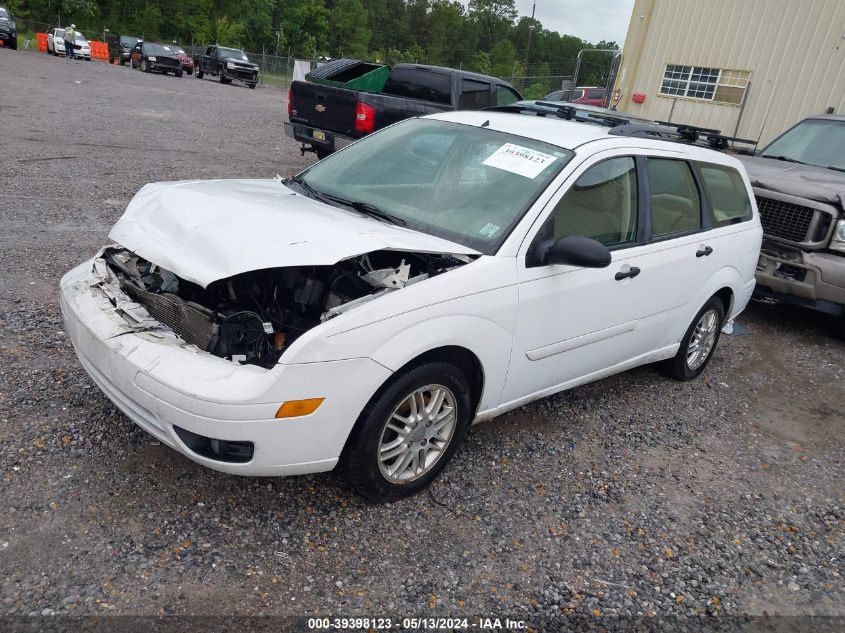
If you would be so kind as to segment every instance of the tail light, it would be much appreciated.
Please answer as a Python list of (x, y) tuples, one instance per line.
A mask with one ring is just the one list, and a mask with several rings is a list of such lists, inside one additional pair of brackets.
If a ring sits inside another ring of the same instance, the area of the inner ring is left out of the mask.
[(375, 109), (371, 106), (361, 102), (356, 103), (356, 112), (354, 128), (355, 131), (366, 134), (373, 132), (375, 128)]
[(288, 95), (287, 107), (288, 117), (289, 121), (291, 119), (292, 111), (293, 111), (292, 98), (292, 90), (293, 89), (289, 88)]

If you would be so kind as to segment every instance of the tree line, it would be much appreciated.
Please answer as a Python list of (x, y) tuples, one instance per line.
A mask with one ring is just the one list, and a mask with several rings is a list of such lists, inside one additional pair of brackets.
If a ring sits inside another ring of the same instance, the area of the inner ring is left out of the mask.
[[(250, 52), (307, 58), (330, 57), (354, 57), (393, 63), (408, 61), (469, 69), (510, 79), (537, 92), (556, 87), (557, 77), (571, 74), (578, 51), (584, 48), (618, 48), (615, 42), (601, 41), (593, 44), (574, 36), (545, 29), (539, 20), (518, 15), (514, 0), (469, 0), (468, 4), (450, 0), (6, 0), (10, 11), (22, 17), (49, 24), (66, 24), (72, 21), (93, 37), (107, 29), (112, 33), (129, 34), (149, 39), (199, 46), (211, 43), (238, 47)], [(579, 84), (594, 84), (604, 81), (610, 59), (592, 55), (586, 60)]]

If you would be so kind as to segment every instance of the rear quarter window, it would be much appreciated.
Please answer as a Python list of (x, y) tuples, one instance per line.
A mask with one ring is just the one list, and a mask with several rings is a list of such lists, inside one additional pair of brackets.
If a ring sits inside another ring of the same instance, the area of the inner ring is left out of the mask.
[(749, 220), (752, 216), (752, 205), (745, 184), (740, 174), (736, 169), (720, 165), (704, 163), (696, 163), (711, 211), (714, 227), (725, 226)]
[(382, 91), (385, 94), (446, 104), (451, 103), (451, 77), (447, 74), (416, 68), (396, 68), (391, 73)]

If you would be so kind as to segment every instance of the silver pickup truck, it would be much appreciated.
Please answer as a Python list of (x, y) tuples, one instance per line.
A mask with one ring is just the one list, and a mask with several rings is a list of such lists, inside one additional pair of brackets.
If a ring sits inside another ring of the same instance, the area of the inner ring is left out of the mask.
[(845, 115), (820, 115), (807, 118), (785, 132), (755, 156), (740, 156), (750, 178), (757, 202), (764, 231), (764, 238), (756, 275), (758, 294), (801, 305), (832, 315), (836, 321), (839, 332), (845, 334)]

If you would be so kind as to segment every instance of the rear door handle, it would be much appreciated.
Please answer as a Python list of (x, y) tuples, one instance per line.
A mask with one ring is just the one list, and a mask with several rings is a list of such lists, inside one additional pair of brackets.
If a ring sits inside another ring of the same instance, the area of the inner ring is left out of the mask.
[(706, 256), (708, 256), (713, 253), (713, 248), (709, 246), (704, 246), (702, 245), (696, 253), (696, 257), (699, 258)]
[(616, 273), (615, 278), (618, 281), (623, 280), (627, 278), (633, 278), (640, 274), (641, 270), (637, 267), (629, 267), (627, 270), (623, 269)]

